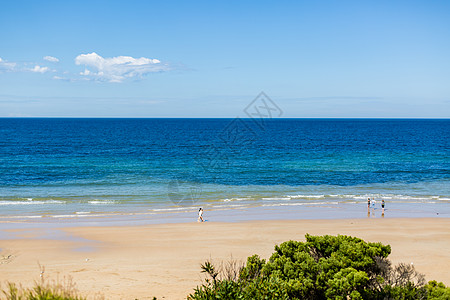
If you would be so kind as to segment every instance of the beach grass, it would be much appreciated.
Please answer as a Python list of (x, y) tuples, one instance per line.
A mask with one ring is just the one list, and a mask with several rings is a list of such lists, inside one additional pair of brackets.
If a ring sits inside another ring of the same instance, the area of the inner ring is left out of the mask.
[(1, 294), (8, 300), (86, 300), (87, 298), (80, 295), (79, 291), (75, 287), (71, 280), (64, 283), (45, 283), (44, 281), (38, 282), (31, 288), (25, 288), (19, 284), (9, 282), (4, 290), (2, 288)]

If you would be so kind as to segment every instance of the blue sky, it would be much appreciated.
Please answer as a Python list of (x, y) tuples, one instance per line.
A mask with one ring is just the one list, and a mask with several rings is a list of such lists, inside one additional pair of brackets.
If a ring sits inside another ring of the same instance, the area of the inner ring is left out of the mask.
[(450, 117), (450, 1), (322, 1), (70, 1), (7, 1), (0, 5), (0, 116), (99, 117), (228, 117), (245, 116), (243, 109), (263, 90), (284, 112), (284, 117)]

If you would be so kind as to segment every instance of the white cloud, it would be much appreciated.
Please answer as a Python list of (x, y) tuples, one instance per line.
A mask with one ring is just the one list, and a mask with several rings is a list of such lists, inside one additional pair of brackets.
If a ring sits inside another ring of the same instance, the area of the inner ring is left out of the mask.
[(36, 65), (33, 69), (29, 69), (30, 71), (38, 73), (44, 73), (50, 70), (49, 69), (48, 67), (41, 67), (38, 65)]
[(2, 71), (17, 72), (30, 72), (41, 73), (45, 73), (52, 70), (49, 69), (49, 67), (44, 67), (37, 65), (36, 65), (32, 68), (28, 68), (29, 63), (20, 63), (10, 62), (6, 61), (1, 58), (0, 59), (0, 72)]
[(53, 63), (59, 62), (59, 59), (55, 57), (50, 56), (47, 56), (43, 57), (43, 59), (50, 62), (55, 62)]
[(108, 58), (104, 58), (96, 53), (91, 53), (78, 55), (75, 60), (76, 65), (85, 65), (86, 67), (84, 71), (79, 74), (95, 80), (114, 82), (121, 82), (128, 78), (138, 78), (149, 73), (165, 71), (169, 70), (168, 66), (163, 64), (158, 59), (151, 59), (143, 57), (139, 58), (135, 58), (128, 56), (120, 56)]
[(0, 60), (0, 71), (11, 71), (16, 67), (16, 63), (4, 61), (1, 57)]
[(90, 75), (91, 72), (87, 69), (86, 69), (82, 72), (80, 72), (80, 75), (86, 76)]
[(52, 78), (52, 79), (61, 81), (72, 82), (73, 80), (69, 78), (65, 77), (57, 76), (59, 75), (54, 75)]

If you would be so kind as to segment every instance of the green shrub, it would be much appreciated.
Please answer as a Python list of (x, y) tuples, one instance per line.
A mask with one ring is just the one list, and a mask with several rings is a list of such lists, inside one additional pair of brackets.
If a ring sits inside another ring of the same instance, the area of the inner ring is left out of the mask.
[(427, 285), (425, 287), (428, 293), (428, 299), (439, 300), (449, 300), (450, 298), (450, 287), (446, 287), (442, 282), (433, 281), (429, 281)]
[(212, 280), (207, 279), (203, 285), (195, 289), (193, 294), (189, 295), (187, 299), (406, 299), (449, 299), (450, 289), (445, 287), (442, 283), (431, 282), (425, 285), (424, 276), (416, 272), (412, 265), (402, 264), (392, 267), (391, 263), (387, 258), (391, 251), (390, 246), (379, 243), (368, 243), (358, 238), (347, 236), (316, 236), (306, 235), (306, 242), (288, 241), (275, 247), (275, 251), (267, 262), (256, 254), (248, 258), (246, 265), (239, 269), (239, 276), (233, 279), (229, 276), (225, 276), (209, 262), (202, 266), (204, 272), (208, 273)]

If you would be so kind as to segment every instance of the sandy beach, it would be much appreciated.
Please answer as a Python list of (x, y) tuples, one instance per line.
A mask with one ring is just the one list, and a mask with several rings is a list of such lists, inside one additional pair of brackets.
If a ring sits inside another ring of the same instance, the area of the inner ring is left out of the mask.
[(396, 263), (401, 262), (413, 263), (417, 270), (425, 274), (428, 281), (434, 279), (450, 285), (450, 219), (445, 218), (410, 219), (295, 220), (287, 221), (257, 221), (233, 223), (216, 223), (212, 222), (137, 226), (103, 227), (78, 227), (55, 229), (14, 229), (4, 230), (4, 239), (0, 241), (0, 281), (3, 287), (6, 281), (14, 282), (29, 286), (39, 279), (40, 270), (38, 264), (45, 266), (44, 277), (48, 280), (71, 276), (81, 294), (92, 298), (99, 293), (104, 295), (105, 299), (151, 299), (154, 295), (160, 299), (184, 299), (193, 288), (201, 283), (200, 264), (208, 259), (218, 262), (233, 259), (243, 261), (252, 254), (257, 254), (267, 259), (272, 252), (274, 245), (290, 239), (303, 240), (306, 233), (317, 235), (332, 234), (342, 234), (360, 237), (367, 241), (380, 242), (392, 245), (391, 260)]

